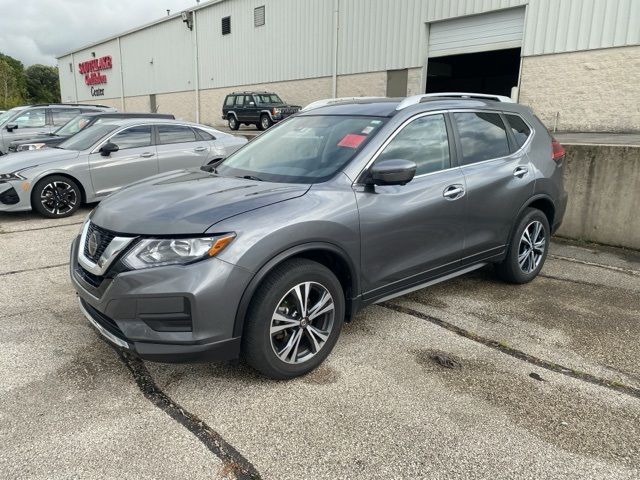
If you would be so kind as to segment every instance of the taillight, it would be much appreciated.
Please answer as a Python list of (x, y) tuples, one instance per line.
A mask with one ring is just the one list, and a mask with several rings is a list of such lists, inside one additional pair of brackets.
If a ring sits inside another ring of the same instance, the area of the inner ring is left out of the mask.
[(565, 149), (556, 139), (552, 137), (552, 159), (557, 162), (561, 161), (565, 155)]

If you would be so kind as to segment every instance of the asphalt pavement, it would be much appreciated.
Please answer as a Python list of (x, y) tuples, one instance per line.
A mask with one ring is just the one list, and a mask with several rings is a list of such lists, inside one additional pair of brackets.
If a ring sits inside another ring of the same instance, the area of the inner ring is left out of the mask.
[(345, 329), (333, 353), (320, 368), (303, 378), (281, 383), (262, 378), (241, 363), (172, 365), (140, 362), (117, 351), (100, 338), (81, 315), (68, 276), (68, 249), (88, 209), (64, 220), (44, 220), (31, 213), (0, 216), (0, 478), (263, 478), (267, 479), (514, 478), (636, 478), (640, 477), (640, 346), (640, 256), (637, 252), (555, 240), (541, 276), (526, 286), (498, 283), (489, 268), (363, 310)]

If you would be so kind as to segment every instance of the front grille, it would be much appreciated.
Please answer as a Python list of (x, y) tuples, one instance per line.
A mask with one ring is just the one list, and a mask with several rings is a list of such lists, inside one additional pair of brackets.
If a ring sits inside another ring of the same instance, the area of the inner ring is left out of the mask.
[(19, 201), (19, 197), (15, 189), (12, 187), (5, 191), (0, 194), (0, 203), (8, 205), (16, 205)]
[(287, 115), (292, 115), (298, 112), (299, 110), (299, 108), (285, 108), (281, 109), (282, 114)]
[(81, 299), (82, 305), (96, 322), (106, 330), (110, 333), (119, 338), (126, 341), (128, 340), (122, 331), (118, 326), (115, 321), (103, 314)]
[[(83, 245), (84, 256), (96, 263), (116, 235), (115, 233), (97, 226), (91, 222), (88, 228), (84, 246)], [(94, 254), (90, 253), (89, 243), (96, 241), (96, 248)]]
[(87, 283), (95, 288), (99, 288), (103, 281), (105, 277), (98, 276), (93, 274), (82, 267), (78, 265), (75, 270), (78, 275)]
[(13, 152), (17, 152), (17, 147), (18, 149), (17, 145), (11, 145), (8, 147), (8, 151)]

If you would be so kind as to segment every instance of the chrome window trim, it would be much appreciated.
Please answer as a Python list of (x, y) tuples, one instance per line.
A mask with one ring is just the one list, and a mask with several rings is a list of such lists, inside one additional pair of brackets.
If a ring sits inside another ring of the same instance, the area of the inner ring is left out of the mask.
[(114, 237), (100, 257), (95, 263), (84, 255), (84, 248), (89, 227), (91, 222), (87, 221), (83, 227), (78, 248), (78, 262), (84, 269), (97, 276), (102, 276), (106, 271), (115, 259), (136, 237)]

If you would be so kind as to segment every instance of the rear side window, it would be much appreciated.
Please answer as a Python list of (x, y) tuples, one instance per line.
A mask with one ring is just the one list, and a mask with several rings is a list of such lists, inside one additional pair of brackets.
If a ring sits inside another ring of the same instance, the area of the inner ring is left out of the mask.
[(444, 116), (439, 114), (421, 117), (409, 123), (395, 136), (382, 152), (376, 161), (391, 159), (401, 159), (413, 161), (417, 164), (416, 176), (449, 168), (450, 164), (449, 144)]
[(159, 143), (162, 144), (171, 144), (180, 143), (195, 142), (196, 138), (195, 134), (191, 128), (185, 126), (175, 125), (158, 125)]
[(244, 103), (244, 96), (242, 95), (236, 97), (235, 105), (240, 106), (242, 106)]
[(229, 96), (226, 98), (225, 105), (226, 106), (231, 106), (233, 105), (235, 100), (235, 96)]
[(531, 131), (529, 127), (519, 116), (515, 115), (505, 114), (518, 148), (522, 147), (527, 140), (531, 133)]
[(463, 159), (461, 164), (466, 165), (482, 161), (509, 155), (509, 146), (507, 136), (506, 128), (499, 114), (494, 113), (476, 112), (453, 113), (457, 128), (459, 133)]
[(137, 126), (126, 129), (120, 132), (111, 138), (110, 142), (118, 145), (119, 149), (122, 150), (132, 148), (146, 147), (151, 145), (151, 126)]

